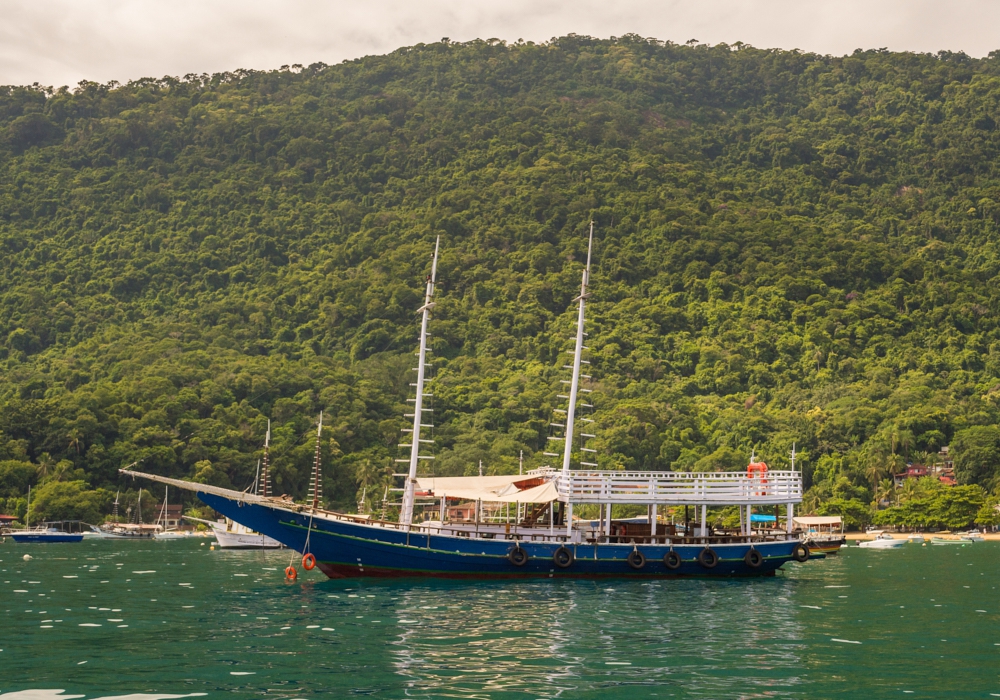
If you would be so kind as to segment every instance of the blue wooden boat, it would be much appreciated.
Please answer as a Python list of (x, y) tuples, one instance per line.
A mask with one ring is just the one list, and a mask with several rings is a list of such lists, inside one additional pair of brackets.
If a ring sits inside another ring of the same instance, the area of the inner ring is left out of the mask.
[(52, 522), (45, 522), (36, 527), (23, 530), (15, 530), (10, 532), (11, 536), (16, 543), (69, 543), (82, 541), (84, 536), (84, 528), (89, 529), (89, 525), (80, 521), (54, 521)]
[[(810, 550), (792, 530), (794, 504), (802, 500), (802, 480), (798, 471), (770, 471), (764, 463), (752, 461), (746, 472), (690, 473), (600, 471), (588, 441), (593, 438), (586, 387), (584, 329), (593, 237), (593, 226), (577, 304), (578, 315), (572, 369), (565, 406), (552, 421), (548, 456), (561, 460), (561, 469), (548, 467), (516, 475), (443, 478), (420, 477), (418, 467), (434, 456), (423, 453), (433, 441), (421, 438), (421, 429), (431, 426), (432, 410), (424, 406), (428, 324), (436, 279), (437, 245), (422, 306), (416, 387), (410, 432), (409, 457), (402, 487), (398, 522), (382, 517), (378, 519), (326, 510), (322, 506), (319, 449), (322, 415), (317, 430), (317, 447), (308, 503), (300, 503), (268, 493), (267, 452), (255, 494), (131, 471), (122, 472), (197, 492), (199, 498), (221, 514), (302, 553), (304, 568), (317, 567), (329, 577), (546, 578), (599, 577), (769, 576), (789, 560), (806, 561)], [(738, 531), (712, 532), (707, 520), (707, 508), (738, 504), (741, 522)], [(658, 509), (671, 506), (695, 507), (696, 519), (681, 530), (658, 519)], [(786, 507), (785, 526), (754, 530), (753, 507), (776, 509)], [(614, 506), (644, 504), (647, 518), (614, 519)], [(446, 517), (448, 499), (473, 503), (458, 520)], [(425, 514), (437, 507), (436, 520), (414, 521), (415, 506), (423, 504)], [(573, 509), (583, 507), (598, 518), (574, 519)], [(294, 566), (285, 571), (294, 579)]]

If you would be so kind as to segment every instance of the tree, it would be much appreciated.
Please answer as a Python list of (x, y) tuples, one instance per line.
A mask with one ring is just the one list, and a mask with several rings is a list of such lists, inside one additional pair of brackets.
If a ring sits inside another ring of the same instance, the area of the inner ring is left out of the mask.
[(898, 505), (877, 512), (874, 519), (875, 524), (899, 526), (918, 529), (923, 528), (961, 529), (967, 527), (976, 521), (985, 504), (985, 495), (981, 488), (975, 485), (946, 487), (932, 479), (928, 478), (920, 480), (926, 482), (918, 495)]
[(993, 497), (986, 500), (980, 508), (975, 517), (975, 522), (979, 525), (985, 527), (993, 527), (1000, 526), (1000, 499)]
[(996, 484), (1000, 465), (1000, 428), (994, 425), (973, 426), (957, 432), (952, 443), (954, 451), (954, 466), (956, 479), (962, 484), (981, 484), (989, 488)]
[(13, 498), (26, 494), (29, 486), (34, 483), (36, 476), (36, 467), (30, 463), (17, 460), (2, 460), (0, 464), (0, 498)]
[(878, 489), (876, 493), (876, 502), (881, 503), (886, 500), (889, 500), (893, 495), (895, 490), (893, 480), (889, 479), (882, 479), (878, 485)]
[(50, 455), (48, 452), (42, 452), (39, 456), (37, 462), (38, 463), (37, 470), (39, 478), (43, 480), (48, 477), (49, 474), (54, 467), (56, 462)]
[(1000, 220), (1000, 141), (995, 122), (997, 59), (867, 51), (841, 56), (722, 46), (681, 46), (630, 36), (607, 40), (566, 35), (541, 46), (478, 41), (431, 44), (339, 65), (97, 85), (53, 93), (38, 87), (0, 87), (0, 239), (7, 242), (0, 271), (0, 354), (6, 383), (0, 397), (0, 458), (38, 463), (45, 482), (63, 459), (74, 464), (58, 478), (117, 488), (119, 467), (142, 458), (144, 470), (243, 486), (251, 481), (268, 420), (272, 420), (272, 474), (277, 492), (304, 498), (313, 454), (310, 419), (323, 409), (339, 449), (323, 444), (326, 497), (339, 508), (356, 504), (360, 462), (399, 460), (422, 291), (435, 238), (443, 236), (432, 327), (434, 456), (420, 467), (441, 474), (514, 471), (523, 448), (527, 467), (549, 466), (564, 400), (565, 350), (590, 219), (598, 224), (587, 332), (595, 459), (603, 468), (743, 469), (752, 445), (771, 466), (787, 466), (792, 442), (801, 450), (810, 507), (832, 499), (878, 500), (879, 482), (920, 451), (954, 447), (963, 484), (996, 483), (995, 439), (957, 432), (1000, 423), (1000, 298), (996, 233)]
[(819, 515), (840, 515), (846, 528), (861, 528), (871, 522), (872, 514), (872, 509), (859, 500), (855, 499), (849, 499), (833, 498), (822, 504), (817, 511)]
[(883, 445), (876, 442), (871, 442), (868, 446), (863, 458), (864, 460), (864, 472), (872, 486), (872, 491), (873, 505), (877, 506), (878, 500), (878, 482), (888, 474), (887, 466), (890, 462), (890, 454), (886, 452)]
[(226, 473), (215, 467), (211, 461), (207, 460), (202, 460), (194, 464), (194, 472), (190, 480), (201, 483), (228, 488), (231, 488), (231, 483)]
[(32, 523), (56, 520), (81, 520), (91, 523), (97, 523), (103, 521), (103, 514), (111, 500), (112, 494), (103, 490), (89, 490), (83, 480), (64, 482), (53, 481), (44, 484), (32, 492), (31, 510), (30, 517)]

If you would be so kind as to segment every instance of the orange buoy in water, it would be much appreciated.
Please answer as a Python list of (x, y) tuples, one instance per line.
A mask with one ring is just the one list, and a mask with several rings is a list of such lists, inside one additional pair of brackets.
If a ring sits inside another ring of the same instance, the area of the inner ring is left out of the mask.
[(308, 571), (313, 569), (316, 565), (316, 560), (313, 554), (308, 553), (303, 556), (302, 561), (302, 565), (304, 569)]
[(287, 580), (293, 581), (297, 579), (297, 573), (296, 569), (292, 566), (288, 566), (285, 570), (285, 575)]

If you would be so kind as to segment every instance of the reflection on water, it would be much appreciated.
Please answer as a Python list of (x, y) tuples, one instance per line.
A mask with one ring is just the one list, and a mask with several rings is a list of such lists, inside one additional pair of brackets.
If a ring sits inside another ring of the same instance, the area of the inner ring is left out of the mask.
[(801, 625), (791, 611), (792, 585), (781, 579), (745, 581), (557, 582), (416, 586), (402, 591), (395, 611), (399, 634), (392, 642), (395, 671), (408, 680), (409, 696), (495, 698), (499, 693), (541, 697), (580, 696), (581, 691), (603, 692), (642, 687), (663, 690), (683, 681), (686, 696), (779, 696), (792, 693), (800, 682), (797, 671), (802, 663)]
[(777, 577), (757, 580), (457, 582), (326, 580), (312, 572), (291, 585), (282, 579), (289, 552), (215, 552), (196, 543), (104, 543), (30, 546), (31, 562), (21, 560), (28, 547), (0, 544), (0, 700), (153, 700), (177, 697), (315, 699), (355, 697), (504, 699), (559, 698), (864, 698), (868, 700), (913, 696), (951, 698), (1000, 696), (1000, 603), (996, 603), (1000, 573), (1000, 544), (984, 543), (961, 549), (911, 546), (889, 553), (853, 548), (829, 559), (790, 566)]
[(558, 598), (551, 591), (518, 584), (488, 585), (481, 586), (445, 587), (422, 587), (406, 591), (401, 597), (396, 619), (402, 629), (393, 645), (394, 667), (407, 681), (412, 695), (451, 696), (458, 691), (465, 698), (489, 698), (499, 692), (532, 694), (538, 697), (554, 697), (574, 686), (569, 681), (577, 676), (580, 661), (565, 653), (571, 642), (564, 619), (574, 613), (576, 595), (572, 588), (565, 589), (566, 595)]
[[(6, 693), (0, 692), (0, 700), (74, 700), (85, 698), (85, 695), (73, 694), (68, 694), (62, 689), (33, 689)], [(88, 700), (172, 700), (180, 698), (199, 697), (206, 693), (197, 693), (182, 695), (135, 693), (126, 695), (105, 696)]]

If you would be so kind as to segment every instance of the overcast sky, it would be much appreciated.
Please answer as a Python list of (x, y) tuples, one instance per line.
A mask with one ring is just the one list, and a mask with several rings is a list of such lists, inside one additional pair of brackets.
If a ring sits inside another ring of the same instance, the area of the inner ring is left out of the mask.
[(0, 84), (76, 85), (80, 80), (108, 81), (231, 70), (238, 68), (268, 69), (287, 64), (331, 63), (448, 37), (454, 41), (487, 38), (540, 41), (570, 33), (604, 37), (633, 33), (681, 43), (692, 39), (711, 44), (743, 42), (758, 46), (846, 54), (858, 47), (927, 52), (950, 49), (981, 57), (1000, 47), (1000, 1), (994, 0), (537, 0), (353, 0), (291, 0), (284, 2), (249, 0), (0, 0)]

